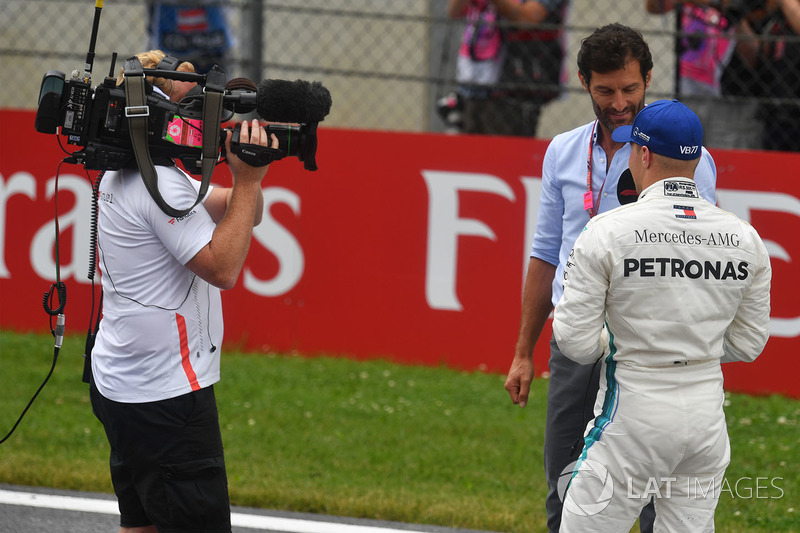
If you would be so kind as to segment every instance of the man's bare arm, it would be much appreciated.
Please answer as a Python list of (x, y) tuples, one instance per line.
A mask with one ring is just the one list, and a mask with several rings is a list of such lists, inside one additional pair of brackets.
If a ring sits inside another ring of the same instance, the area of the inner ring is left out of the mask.
[(514, 356), (505, 385), (513, 403), (524, 407), (527, 403), (534, 370), (532, 358), (534, 347), (540, 336), (545, 323), (552, 310), (552, 283), (555, 276), (556, 266), (537, 258), (532, 257), (529, 264), (523, 294), (519, 334)]

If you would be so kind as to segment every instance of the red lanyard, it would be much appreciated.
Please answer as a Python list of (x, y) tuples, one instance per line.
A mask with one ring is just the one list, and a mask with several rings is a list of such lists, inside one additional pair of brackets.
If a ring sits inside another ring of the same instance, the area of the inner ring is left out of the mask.
[(605, 177), (599, 191), (598, 196), (597, 205), (594, 204), (592, 189), (592, 158), (594, 139), (598, 120), (595, 120), (589, 140), (589, 144), (587, 160), (587, 190), (584, 194), (584, 208), (589, 214), (590, 218), (596, 215), (598, 210), (604, 184), (605, 184)]

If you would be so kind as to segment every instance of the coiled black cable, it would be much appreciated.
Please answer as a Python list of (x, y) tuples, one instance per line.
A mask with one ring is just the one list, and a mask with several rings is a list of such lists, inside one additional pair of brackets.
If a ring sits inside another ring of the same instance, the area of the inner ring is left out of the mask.
[(91, 310), (84, 350), (84, 366), (83, 370), (82, 381), (89, 384), (91, 380), (91, 356), (100, 323), (102, 310), (103, 296), (102, 290), (100, 293), (100, 302), (95, 316), (95, 283), (94, 279), (96, 271), (97, 255), (97, 246), (99, 203), (99, 189), (101, 181), (104, 175), (104, 171), (99, 173), (93, 184), (92, 191), (91, 219), (90, 226), (89, 270), (87, 276), (91, 283)]
[[(60, 281), (51, 285), (48, 291), (45, 292), (43, 296), (42, 303), (45, 312), (52, 317), (63, 313), (66, 303), (66, 285)], [(52, 301), (54, 295), (57, 295), (58, 306), (55, 309), (51, 306), (53, 305)]]
[(93, 184), (92, 189), (91, 217), (90, 222), (89, 266), (89, 270), (87, 276), (89, 280), (94, 281), (95, 271), (96, 273), (97, 249), (98, 210), (99, 190), (101, 181), (104, 175), (104, 171), (99, 173)]

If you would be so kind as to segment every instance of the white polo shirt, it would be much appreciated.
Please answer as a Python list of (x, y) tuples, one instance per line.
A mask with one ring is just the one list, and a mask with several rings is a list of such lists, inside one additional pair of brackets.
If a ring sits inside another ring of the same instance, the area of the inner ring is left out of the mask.
[[(219, 380), (220, 349), (223, 333), (220, 291), (192, 273), (184, 265), (211, 240), (215, 225), (202, 204), (197, 205), (184, 217), (177, 219), (163, 213), (150, 196), (138, 170), (106, 171), (99, 189), (98, 248), (103, 294), (103, 317), (92, 355), (92, 371), (97, 388), (103, 396), (114, 401), (129, 403), (149, 402), (175, 397), (212, 384)], [(161, 195), (168, 204), (182, 210), (195, 202), (200, 183), (177, 168), (158, 166), (157, 170)]]

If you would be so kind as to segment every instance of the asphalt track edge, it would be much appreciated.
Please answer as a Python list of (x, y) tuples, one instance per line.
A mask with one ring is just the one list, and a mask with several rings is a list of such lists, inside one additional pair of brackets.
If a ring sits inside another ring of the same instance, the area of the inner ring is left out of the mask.
[[(266, 531), (278, 533), (440, 533), (487, 533), (491, 532), (366, 519), (357, 519), (346, 517), (239, 507), (233, 507), (231, 517), (234, 533)], [(47, 519), (37, 517), (36, 521), (53, 525), (63, 517), (63, 530), (73, 530), (76, 525), (72, 522), (83, 516), (89, 519), (94, 515), (118, 516), (117, 502), (113, 495), (107, 494), (36, 487), (17, 486), (0, 483), (0, 516), (4, 516), (0, 523), (10, 524), (15, 510), (25, 510), (26, 516), (34, 516), (38, 509), (50, 515)], [(4, 526), (0, 524), (0, 531), (7, 531)]]

